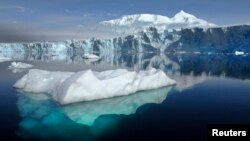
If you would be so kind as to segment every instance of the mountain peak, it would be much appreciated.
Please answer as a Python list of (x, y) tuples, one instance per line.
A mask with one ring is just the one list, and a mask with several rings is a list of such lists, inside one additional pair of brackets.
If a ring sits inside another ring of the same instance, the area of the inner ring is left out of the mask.
[(175, 15), (173, 18), (170, 18), (174, 21), (183, 22), (187, 22), (189, 20), (195, 20), (199, 19), (197, 18), (193, 15), (186, 12), (182, 10), (178, 13), (176, 14)]
[(188, 15), (192, 15), (188, 13), (183, 10), (182, 10), (178, 13), (176, 14)]

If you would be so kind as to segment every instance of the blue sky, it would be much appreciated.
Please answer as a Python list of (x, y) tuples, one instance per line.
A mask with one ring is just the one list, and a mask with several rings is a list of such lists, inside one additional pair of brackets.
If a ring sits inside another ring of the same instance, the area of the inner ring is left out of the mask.
[(76, 30), (78, 29), (70, 29), (74, 27), (75, 28), (93, 24), (103, 20), (112, 19), (119, 17), (122, 15), (144, 13), (159, 14), (171, 17), (176, 13), (183, 10), (207, 21), (221, 25), (226, 25), (248, 23), (250, 22), (250, 7), (249, 9), (250, 1), (248, 0), (154, 0), (156, 1), (150, 0), (0, 0), (0, 23), (2, 28), (6, 30), (6, 26), (14, 26), (18, 29), (31, 27), (37, 30), (42, 29), (61, 29)]

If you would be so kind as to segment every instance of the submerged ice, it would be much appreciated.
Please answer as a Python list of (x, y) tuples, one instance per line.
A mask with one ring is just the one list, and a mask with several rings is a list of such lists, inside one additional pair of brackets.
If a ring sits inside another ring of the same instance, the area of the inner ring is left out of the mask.
[[(58, 140), (72, 140), (75, 136), (79, 137), (79, 140), (91, 140), (85, 137), (91, 135), (95, 137), (112, 131), (117, 124), (120, 119), (120, 116), (127, 116), (131, 114), (135, 114), (139, 108), (143, 108), (143, 105), (148, 104), (159, 104), (163, 102), (166, 98), (172, 87), (165, 87), (161, 88), (147, 91), (142, 91), (132, 95), (92, 101), (82, 102), (60, 106), (52, 101), (51, 97), (50, 97), (45, 94), (41, 93), (36, 94), (30, 93), (22, 93), (18, 94), (17, 105), (19, 113), (21, 119), (19, 125), (18, 135), (27, 138), (25, 139), (41, 138), (45, 140), (56, 140), (52, 137), (58, 137), (57, 141)], [(50, 130), (44, 130), (45, 127)], [(60, 133), (60, 136), (57, 134)]]
[(166, 98), (172, 87), (164, 87), (162, 88), (146, 91), (142, 91), (132, 95), (99, 100), (84, 102), (77, 103), (64, 106), (62, 108), (66, 115), (72, 120), (78, 123), (87, 125), (92, 126), (98, 118), (103, 115), (128, 115), (136, 113), (137, 109), (143, 105), (149, 103), (161, 104)]
[(83, 101), (89, 101), (98, 99), (109, 98), (117, 96), (128, 95), (139, 91), (153, 89), (166, 86), (175, 84), (175, 81), (169, 78), (163, 71), (154, 69), (150, 69), (146, 71), (135, 72), (131, 72), (124, 69), (110, 70), (101, 72), (97, 72), (90, 70), (82, 71), (74, 73), (72, 72), (53, 72), (33, 69), (31, 70), (19, 80), (15, 83), (14, 87), (21, 89), (26, 92), (45, 93), (51, 94), (53, 98), (61, 104), (66, 104)]

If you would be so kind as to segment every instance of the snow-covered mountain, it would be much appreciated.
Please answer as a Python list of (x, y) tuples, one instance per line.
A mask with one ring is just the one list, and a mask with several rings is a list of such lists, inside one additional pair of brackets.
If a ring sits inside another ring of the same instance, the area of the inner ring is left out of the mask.
[(178, 27), (182, 28), (186, 28), (201, 27), (215, 27), (216, 25), (217, 24), (210, 23), (202, 19), (200, 19), (191, 14), (187, 13), (182, 10), (173, 17), (172, 17), (170, 22), (168, 26), (171, 25), (173, 27), (178, 28)]
[(100, 22), (105, 25), (110, 25), (114, 26), (112, 25), (123, 26), (131, 26), (135, 24), (144, 23), (155, 25), (162, 24), (166, 24), (166, 22), (170, 22), (170, 18), (169, 18), (165, 16), (160, 15), (146, 14), (137, 14), (133, 15), (129, 15), (123, 16), (121, 18), (107, 21)]
[(120, 18), (106, 21), (102, 21), (101, 24), (110, 27), (114, 27), (117, 32), (121, 32), (138, 31), (144, 29), (148, 27), (157, 27), (158, 30), (171, 29), (191, 28), (196, 27), (201, 27), (206, 28), (211, 27), (215, 27), (216, 25), (212, 23), (210, 23), (202, 19), (200, 19), (191, 14), (187, 13), (182, 10), (181, 11), (171, 18), (164, 16), (161, 15), (145, 14), (125, 15)]

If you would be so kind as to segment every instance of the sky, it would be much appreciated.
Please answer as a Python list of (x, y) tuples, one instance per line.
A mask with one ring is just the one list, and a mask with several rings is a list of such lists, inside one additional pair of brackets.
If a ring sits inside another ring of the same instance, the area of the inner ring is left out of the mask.
[(47, 39), (60, 40), (74, 38), (87, 38), (91, 36), (106, 36), (103, 31), (96, 32), (94, 28), (98, 28), (97, 23), (101, 21), (117, 18), (123, 15), (144, 13), (165, 15), (164, 16), (172, 17), (181, 10), (192, 14), (199, 18), (204, 19), (209, 22), (219, 25), (231, 25), (249, 23), (250, 21), (250, 7), (249, 9), (250, 1), (248, 0), (153, 0), (77, 0), (0, 0), (0, 42), (28, 41), (39, 40), (49, 40)]

